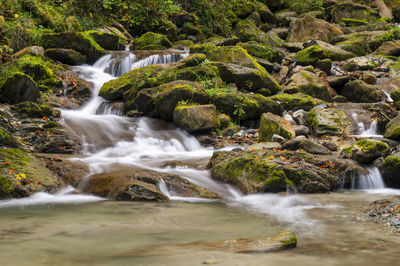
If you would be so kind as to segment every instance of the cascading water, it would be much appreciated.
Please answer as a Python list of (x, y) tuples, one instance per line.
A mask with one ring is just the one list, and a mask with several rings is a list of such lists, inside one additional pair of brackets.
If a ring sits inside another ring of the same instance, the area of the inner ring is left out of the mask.
[(384, 183), (384, 181), (380, 172), (378, 168), (374, 166), (370, 166), (365, 168), (368, 170), (368, 173), (360, 176), (357, 182), (353, 179), (352, 182), (352, 190), (357, 189), (365, 191), (376, 194), (381, 194), (400, 195), (400, 190), (387, 188)]
[(369, 128), (366, 129), (364, 123), (360, 121), (359, 121), (357, 112), (356, 114), (354, 111), (351, 115), (352, 118), (356, 123), (358, 127), (358, 130), (359, 134), (357, 135), (352, 135), (353, 137), (368, 138), (374, 137), (377, 138), (383, 138), (383, 135), (379, 133), (377, 123), (375, 120), (372, 121)]
[[(115, 77), (113, 75), (127, 71), (130, 64), (130, 69), (152, 64), (174, 62), (187, 56), (187, 54), (169, 55), (153, 55), (145, 59), (132, 63), (133, 58), (129, 53), (117, 64), (113, 53), (102, 57), (92, 66), (79, 66), (74, 69), (81, 77), (94, 84), (93, 95), (89, 102), (79, 110), (62, 110), (63, 123), (72, 130), (81, 138), (84, 148), (83, 152), (85, 156), (71, 159), (80, 161), (88, 165), (91, 173), (83, 180), (78, 188), (84, 187), (91, 175), (97, 173), (110, 172), (122, 166), (127, 167), (145, 169), (178, 175), (197, 185), (219, 194), (226, 204), (236, 207), (248, 209), (270, 215), (281, 221), (295, 225), (315, 227), (315, 221), (308, 219), (303, 210), (322, 207), (317, 204), (308, 202), (305, 198), (295, 195), (262, 194), (245, 196), (228, 184), (222, 184), (212, 179), (209, 171), (203, 169), (213, 152), (213, 148), (204, 148), (193, 136), (164, 122), (149, 118), (130, 118), (109, 114), (99, 114), (98, 109), (106, 101), (97, 95), (102, 85)], [(179, 197), (172, 191), (168, 191), (162, 180), (159, 185), (160, 190), (172, 200), (176, 200), (193, 202), (209, 200)]]

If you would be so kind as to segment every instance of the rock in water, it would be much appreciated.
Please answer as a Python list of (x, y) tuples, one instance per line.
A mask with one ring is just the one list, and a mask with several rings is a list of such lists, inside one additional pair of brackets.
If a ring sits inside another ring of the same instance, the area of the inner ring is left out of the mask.
[(218, 119), (215, 105), (203, 105), (195, 106), (179, 105), (175, 107), (173, 114), (173, 120), (174, 124), (190, 132), (195, 132), (216, 129), (219, 125), (219, 121)]
[(327, 108), (315, 107), (308, 113), (307, 118), (307, 122), (311, 127), (316, 135), (344, 135), (349, 134), (351, 130), (350, 125), (350, 119), (347, 114), (343, 111), (332, 108)]
[(22, 73), (17, 72), (13, 76), (8, 79), (0, 90), (1, 97), (1, 101), (6, 103), (13, 104), (19, 103), (27, 101), (37, 102), (40, 97), (40, 92), (38, 87), (31, 77)]
[(293, 232), (289, 230), (284, 230), (272, 236), (264, 238), (245, 238), (226, 240), (219, 241), (206, 244), (207, 247), (218, 249), (229, 250), (236, 252), (242, 253), (265, 252), (277, 251), (282, 250), (294, 248), (297, 246), (297, 238)]
[(383, 156), (387, 155), (390, 151), (389, 147), (386, 143), (374, 140), (368, 140), (364, 139), (359, 141), (350, 147), (342, 151), (346, 154), (349, 154), (351, 158), (361, 163), (366, 164), (372, 163), (376, 159)]
[(292, 126), (288, 121), (281, 117), (273, 114), (271, 113), (265, 113), (261, 116), (260, 125), (260, 141), (272, 141), (272, 137), (275, 133), (285, 138), (290, 139), (291, 139), (295, 137), (295, 132)]

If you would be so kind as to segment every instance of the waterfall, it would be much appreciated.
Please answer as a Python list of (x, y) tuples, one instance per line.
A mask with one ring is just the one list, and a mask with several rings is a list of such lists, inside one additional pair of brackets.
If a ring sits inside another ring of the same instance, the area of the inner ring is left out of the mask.
[(376, 189), (384, 189), (385, 187), (384, 181), (378, 168), (373, 166), (369, 166), (371, 167), (367, 167), (368, 173), (360, 176), (358, 183), (356, 188), (363, 190)]
[(379, 133), (377, 124), (376, 120), (373, 120), (370, 125), (370, 127), (366, 129), (364, 123), (360, 121), (359, 121), (357, 112), (356, 114), (354, 111), (351, 115), (352, 119), (354, 120), (358, 127), (358, 130), (359, 134), (357, 135), (351, 135), (352, 137), (367, 138), (375, 137), (378, 138), (383, 138), (383, 135)]

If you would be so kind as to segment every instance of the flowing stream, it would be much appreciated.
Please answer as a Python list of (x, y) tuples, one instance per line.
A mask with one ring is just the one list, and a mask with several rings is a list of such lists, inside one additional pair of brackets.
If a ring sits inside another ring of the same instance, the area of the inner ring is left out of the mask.
[[(154, 64), (174, 62), (184, 58), (188, 54), (154, 55), (138, 61), (136, 56), (126, 51), (103, 56), (92, 66), (85, 65), (76, 67), (75, 71), (88, 81), (94, 83), (93, 95), (89, 102), (79, 110), (62, 110), (63, 123), (79, 136), (84, 146), (84, 156), (72, 158), (88, 165), (92, 174), (111, 171), (120, 165), (178, 175), (221, 196), (223, 200), (209, 200), (179, 197), (172, 191), (168, 191), (162, 180), (159, 185), (160, 190), (172, 200), (167, 203), (114, 202), (90, 195), (69, 194), (74, 188), (68, 187), (55, 194), (38, 193), (28, 198), (0, 202), (1, 214), (0, 239), (0, 265), (7, 265), (157, 265), (199, 265), (203, 262), (216, 260), (220, 265), (264, 265), (267, 260), (273, 265), (339, 265), (333, 255), (337, 255), (346, 261), (345, 265), (366, 265), (370, 262), (394, 263), (398, 258), (389, 245), (399, 246), (400, 241), (382, 228), (371, 229), (373, 224), (356, 222), (354, 218), (366, 202), (377, 196), (354, 191), (327, 195), (293, 195), (269, 194), (243, 195), (232, 186), (214, 181), (205, 167), (214, 150), (202, 147), (193, 136), (169, 124), (151, 118), (128, 118), (109, 108), (98, 109), (106, 101), (97, 96), (102, 84), (132, 69)], [(301, 240), (297, 249), (277, 254), (237, 254), (199, 249), (187, 249), (170, 245), (200, 241), (211, 241), (241, 237), (255, 237), (266, 236), (288, 227), (295, 230)], [(364, 189), (375, 188), (375, 180), (366, 179)], [(83, 188), (89, 179), (90, 175), (79, 184)], [(376, 255), (378, 249), (384, 257)]]

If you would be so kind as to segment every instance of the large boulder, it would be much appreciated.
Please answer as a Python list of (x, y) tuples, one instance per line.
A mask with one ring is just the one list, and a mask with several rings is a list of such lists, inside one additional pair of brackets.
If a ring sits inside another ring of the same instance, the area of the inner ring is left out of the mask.
[(281, 136), (287, 139), (291, 139), (295, 137), (295, 132), (291, 124), (285, 119), (279, 116), (275, 115), (271, 113), (264, 113), (261, 117), (259, 130), (260, 134), (259, 140), (268, 142), (272, 141), (272, 138), (274, 134), (280, 135)]
[(86, 62), (86, 57), (72, 49), (56, 48), (50, 48), (45, 51), (45, 56), (54, 60), (56, 60), (62, 63), (70, 65), (78, 65), (82, 64)]
[(400, 40), (396, 40), (394, 41), (390, 41), (386, 42), (382, 45), (375, 51), (376, 53), (388, 56), (400, 56)]
[(323, 103), (325, 102), (319, 99), (315, 98), (314, 98), (308, 95), (301, 93), (289, 94), (283, 93), (281, 94), (277, 94), (270, 97), (269, 98), (281, 105), (284, 110), (288, 110), (295, 111), (301, 109), (308, 111), (312, 109), (314, 107)]
[(328, 58), (334, 61), (341, 61), (354, 57), (356, 55), (351, 52), (344, 50), (337, 46), (333, 45), (330, 44), (323, 41), (316, 41), (317, 45), (323, 50), (323, 58)]
[(0, 160), (4, 162), (0, 168), (0, 199), (9, 198), (18, 198), (30, 196), (32, 194), (39, 191), (54, 192), (60, 187), (62, 186), (62, 182), (56, 179), (53, 175), (39, 159), (32, 155), (19, 149), (2, 147), (0, 150)]
[(117, 35), (113, 33), (100, 31), (89, 31), (88, 34), (103, 48), (109, 50), (117, 50), (120, 48), (119, 44), (119, 40), (121, 38)]
[(275, 49), (272, 48), (262, 44), (256, 43), (239, 43), (238, 45), (244, 48), (250, 55), (255, 57), (264, 59), (269, 61), (270, 62), (280, 62), (283, 58), (283, 54)]
[(20, 114), (20, 116), (25, 118), (27, 117), (34, 118), (51, 117), (51, 116), (55, 117), (59, 117), (60, 115), (60, 111), (55, 111), (53, 107), (50, 105), (46, 103), (38, 104), (34, 102), (28, 101), (14, 105), (14, 109)]
[(107, 52), (91, 37), (89, 33), (85, 32), (66, 32), (64, 33), (57, 33), (45, 34), (43, 38), (45, 48), (59, 48), (72, 49), (86, 56), (88, 63), (93, 63), (100, 57)]
[(296, 19), (292, 21), (290, 25), (289, 31), (288, 42), (303, 42), (309, 40), (321, 40), (326, 42), (330, 42), (334, 37), (339, 36), (344, 34), (340, 29), (335, 26), (324, 20), (315, 18), (307, 14), (303, 19)]
[(173, 120), (174, 124), (181, 128), (190, 132), (196, 132), (215, 129), (219, 127), (219, 121), (218, 119), (215, 105), (200, 105), (194, 106), (192, 105), (178, 104), (175, 108), (173, 112)]
[(392, 155), (385, 158), (381, 166), (381, 170), (382, 176), (386, 186), (396, 188), (400, 188), (400, 174), (399, 176), (400, 168), (400, 153), (396, 153)]
[(304, 66), (313, 65), (319, 61), (323, 56), (324, 52), (321, 47), (318, 46), (318, 45), (314, 45), (307, 48), (296, 53), (295, 58), (294, 58), (297, 64)]
[(310, 193), (327, 192), (335, 188), (338, 184), (338, 178), (332, 175), (326, 170), (306, 162), (301, 156), (310, 156), (306, 153), (301, 153), (287, 151), (283, 154), (270, 149), (247, 151), (236, 149), (232, 151), (219, 151), (214, 153), (208, 166), (210, 169), (212, 178), (219, 181), (232, 184), (239, 188), (242, 192), (247, 193), (274, 192), (284, 192), (289, 187), (298, 192), (303, 193)]
[(144, 34), (139, 38), (134, 40), (132, 44), (133, 48), (136, 50), (161, 50), (166, 49), (172, 47), (172, 44), (169, 39), (165, 36), (158, 33), (148, 32)]
[(369, 22), (373, 22), (377, 20), (378, 18), (378, 12), (375, 10), (367, 6), (355, 3), (349, 2), (343, 2), (345, 3), (340, 3), (333, 7), (331, 11), (331, 22), (340, 24), (339, 23), (343, 22), (344, 19), (349, 19), (360, 20)]
[(347, 114), (343, 111), (333, 108), (328, 108), (316, 107), (311, 109), (307, 116), (307, 122), (313, 130), (315, 134), (320, 135), (346, 135), (351, 132), (350, 119)]
[(354, 102), (365, 103), (378, 102), (382, 100), (384, 96), (382, 91), (377, 87), (372, 85), (370, 85), (361, 80), (356, 80), (348, 82), (343, 88), (342, 91), (342, 95), (345, 96), (348, 101)]
[(390, 147), (385, 143), (380, 141), (363, 139), (357, 142), (353, 145), (345, 149), (341, 152), (353, 159), (363, 164), (369, 164), (373, 162), (376, 158), (382, 157), (386, 155), (390, 152)]
[(219, 91), (215, 93), (214, 102), (215, 106), (216, 104), (217, 109), (233, 118), (233, 119), (237, 121), (246, 120), (258, 120), (263, 112), (270, 112), (276, 114), (282, 114), (282, 109), (278, 103), (259, 94), (252, 94), (230, 91)]
[(9, 78), (8, 78), (0, 90), (1, 102), (6, 103), (13, 104), (28, 101), (37, 102), (40, 97), (40, 92), (38, 87), (31, 77), (22, 73), (18, 72)]
[(319, 76), (312, 72), (303, 70), (292, 75), (288, 81), (284, 85), (284, 92), (289, 93), (302, 93), (323, 100), (328, 101), (332, 101), (332, 97), (327, 85), (319, 78)]
[(400, 140), (400, 116), (397, 116), (389, 122), (386, 126), (386, 130), (384, 134), (385, 137), (391, 139), (396, 140)]

